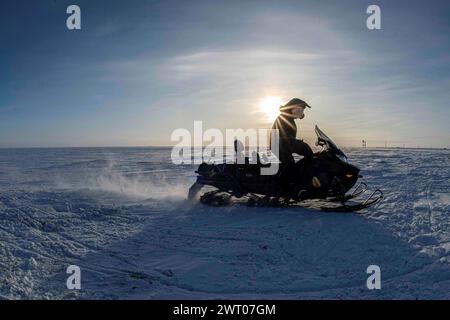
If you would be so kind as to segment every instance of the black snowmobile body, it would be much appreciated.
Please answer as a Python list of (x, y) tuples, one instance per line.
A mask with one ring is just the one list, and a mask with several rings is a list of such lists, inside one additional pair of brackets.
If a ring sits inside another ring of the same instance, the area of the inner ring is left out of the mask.
[(376, 190), (365, 202), (350, 206), (344, 202), (357, 196), (365, 191), (365, 184), (358, 186), (352, 194), (347, 194), (355, 185), (359, 177), (359, 168), (347, 162), (347, 156), (316, 126), (315, 130), (318, 138), (317, 145), (324, 147), (321, 151), (314, 154), (312, 158), (304, 158), (292, 164), (280, 164), (278, 172), (273, 175), (261, 175), (261, 168), (271, 164), (263, 164), (258, 160), (256, 164), (250, 164), (247, 158), (245, 164), (230, 163), (218, 164), (210, 164), (202, 163), (196, 172), (198, 174), (196, 183), (190, 189), (189, 198), (193, 198), (200, 190), (202, 186), (207, 185), (218, 189), (205, 194), (199, 199), (204, 203), (218, 205), (227, 203), (231, 197), (239, 198), (246, 197), (251, 204), (264, 203), (290, 204), (312, 199), (332, 199), (342, 203), (342, 207), (331, 207), (336, 211), (355, 211), (366, 207), (380, 201), (382, 197), (381, 190)]
[(227, 192), (239, 198), (248, 193), (259, 194), (274, 197), (280, 197), (297, 199), (301, 197), (302, 200), (314, 198), (325, 198), (329, 196), (336, 196), (343, 192), (345, 193), (353, 187), (358, 179), (359, 169), (352, 165), (345, 163), (341, 160), (335, 158), (333, 154), (325, 151), (314, 155), (312, 159), (303, 159), (293, 164), (282, 165), (281, 163), (277, 175), (261, 175), (260, 171), (262, 164), (222, 164), (218, 165), (202, 163), (198, 169), (197, 183), (203, 185), (209, 185), (215, 187), (221, 191)]

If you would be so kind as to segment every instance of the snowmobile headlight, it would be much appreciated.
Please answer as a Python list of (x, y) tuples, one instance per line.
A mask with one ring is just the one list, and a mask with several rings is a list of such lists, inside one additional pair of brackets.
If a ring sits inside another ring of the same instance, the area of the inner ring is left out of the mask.
[(345, 156), (338, 154), (336, 155), (341, 161), (346, 162), (347, 162), (347, 158)]
[(353, 176), (353, 174), (346, 174), (346, 176), (345, 174), (346, 178), (352, 178)]

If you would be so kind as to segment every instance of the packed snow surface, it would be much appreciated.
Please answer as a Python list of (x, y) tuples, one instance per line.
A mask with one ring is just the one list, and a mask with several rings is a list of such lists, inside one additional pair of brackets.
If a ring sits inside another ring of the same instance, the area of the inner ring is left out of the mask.
[[(197, 204), (191, 205), (185, 199), (188, 188), (195, 180), (194, 166), (177, 166), (170, 163), (170, 148), (71, 148), (67, 149), (0, 149), (0, 298), (13, 299), (172, 299), (239, 299), (243, 298), (286, 299), (400, 299), (450, 298), (450, 150), (368, 149), (346, 149), (350, 162), (360, 167), (366, 183), (372, 188), (382, 188), (386, 199), (377, 207), (364, 210), (362, 214), (321, 212), (310, 208), (256, 208), (237, 206), (216, 208)], [(67, 268), (71, 264), (81, 268), (81, 290), (70, 290), (66, 288)], [(378, 265), (381, 270), (381, 290), (369, 290), (366, 286), (368, 265)]]

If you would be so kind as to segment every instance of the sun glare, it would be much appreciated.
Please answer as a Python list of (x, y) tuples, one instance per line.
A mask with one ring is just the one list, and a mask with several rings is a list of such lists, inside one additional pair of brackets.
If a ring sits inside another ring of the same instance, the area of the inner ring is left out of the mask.
[(277, 117), (279, 114), (279, 108), (282, 103), (282, 102), (281, 98), (274, 96), (264, 98), (261, 102), (260, 107), (265, 116), (267, 121), (274, 121)]

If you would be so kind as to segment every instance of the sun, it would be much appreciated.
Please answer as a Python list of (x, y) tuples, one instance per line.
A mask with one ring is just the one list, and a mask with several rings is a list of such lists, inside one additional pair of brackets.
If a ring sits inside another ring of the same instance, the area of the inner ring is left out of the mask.
[(260, 104), (260, 109), (264, 114), (267, 121), (271, 121), (272, 122), (276, 119), (279, 114), (279, 108), (282, 103), (282, 101), (280, 97), (274, 96), (270, 96), (263, 99)]

